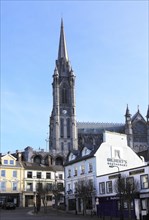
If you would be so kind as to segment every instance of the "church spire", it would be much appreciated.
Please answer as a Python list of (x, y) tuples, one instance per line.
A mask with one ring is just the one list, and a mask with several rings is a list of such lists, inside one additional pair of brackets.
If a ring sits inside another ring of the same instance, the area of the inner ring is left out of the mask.
[(59, 48), (58, 55), (58, 59), (59, 61), (62, 57), (63, 58), (67, 61), (68, 61), (68, 56), (66, 44), (65, 36), (63, 23), (63, 19), (61, 19), (61, 26), (60, 35)]

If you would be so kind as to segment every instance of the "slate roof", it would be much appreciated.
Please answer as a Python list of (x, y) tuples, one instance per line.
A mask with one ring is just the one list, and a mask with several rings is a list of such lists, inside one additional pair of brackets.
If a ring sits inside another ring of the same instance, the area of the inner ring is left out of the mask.
[(78, 150), (78, 153), (75, 159), (70, 161), (68, 161), (69, 156), (71, 152), (68, 154), (67, 159), (64, 165), (65, 166), (70, 165), (83, 160), (88, 159), (92, 157), (94, 157), (94, 155), (100, 146), (93, 146), (91, 152), (87, 155), (82, 156), (82, 151), (84, 147), (80, 150)]
[(102, 123), (86, 122), (77, 122), (78, 132), (79, 133), (89, 133), (98, 134), (103, 132), (104, 130), (116, 132), (124, 133), (125, 128), (125, 124), (121, 123)]

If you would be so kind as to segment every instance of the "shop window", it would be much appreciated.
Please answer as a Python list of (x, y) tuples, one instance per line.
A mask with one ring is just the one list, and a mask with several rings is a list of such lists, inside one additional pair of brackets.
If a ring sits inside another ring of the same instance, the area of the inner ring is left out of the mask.
[(147, 208), (147, 199), (142, 199), (141, 202), (142, 210), (146, 210)]
[(144, 174), (146, 175), (141, 175), (140, 179), (141, 177), (141, 189), (144, 189), (149, 188), (149, 185), (148, 174)]
[(105, 182), (101, 182), (100, 184), (99, 182), (99, 193), (101, 194), (105, 194)]
[(112, 193), (112, 181), (108, 181), (107, 183), (106, 181), (106, 189), (107, 193)]

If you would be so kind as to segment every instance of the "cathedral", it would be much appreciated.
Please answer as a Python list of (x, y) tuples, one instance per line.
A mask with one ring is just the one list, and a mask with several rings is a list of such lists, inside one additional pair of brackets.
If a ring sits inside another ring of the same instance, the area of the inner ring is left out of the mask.
[(77, 122), (76, 115), (75, 85), (75, 75), (69, 60), (64, 29), (63, 20), (61, 20), (60, 36), (59, 43), (58, 56), (56, 61), (55, 66), (52, 85), (53, 91), (53, 105), (51, 114), (49, 122), (49, 153), (51, 156), (53, 165), (56, 164), (63, 164), (66, 159), (68, 152), (72, 151), (76, 152), (84, 146), (89, 147), (98, 145), (99, 147), (103, 140), (103, 132), (104, 130), (120, 133), (126, 134), (127, 136), (128, 146), (134, 150), (137, 153), (145, 151), (149, 151), (149, 106), (147, 112), (146, 119), (141, 115), (139, 108), (136, 113), (132, 116), (130, 112), (128, 105), (125, 113), (125, 120), (124, 124), (118, 123), (99, 123)]

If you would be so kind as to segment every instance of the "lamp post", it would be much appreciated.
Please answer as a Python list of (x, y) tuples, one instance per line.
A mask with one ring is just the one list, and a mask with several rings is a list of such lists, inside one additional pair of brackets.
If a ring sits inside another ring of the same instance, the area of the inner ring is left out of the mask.
[(118, 170), (118, 186), (119, 192), (120, 206), (120, 220), (123, 220), (123, 209), (122, 200), (122, 196), (121, 192), (122, 194), (121, 189), (121, 176), (119, 168), (119, 166), (112, 165), (108, 167), (112, 168), (116, 167)]

